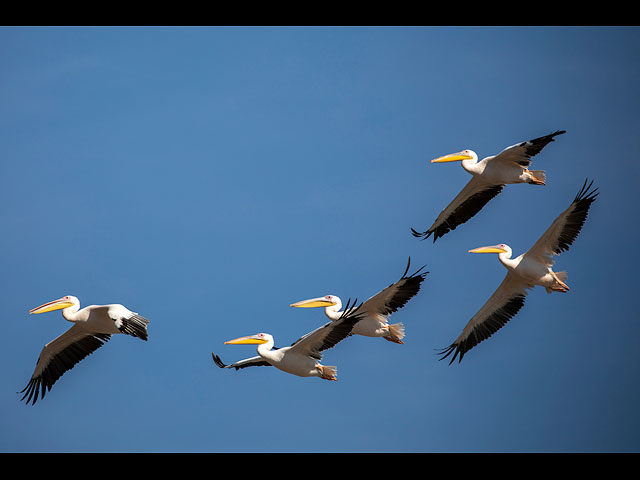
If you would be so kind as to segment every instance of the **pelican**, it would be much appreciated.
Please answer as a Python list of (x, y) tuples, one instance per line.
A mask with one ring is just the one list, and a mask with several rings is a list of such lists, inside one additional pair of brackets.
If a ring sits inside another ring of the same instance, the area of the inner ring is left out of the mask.
[(229, 365), (224, 364), (216, 354), (212, 352), (213, 361), (221, 368), (232, 368), (238, 369), (254, 366), (273, 366), (285, 372), (302, 377), (318, 377), (326, 380), (337, 381), (337, 367), (321, 365), (322, 352), (334, 346), (348, 336), (353, 326), (360, 318), (354, 301), (354, 306), (345, 310), (340, 319), (328, 323), (305, 335), (286, 348), (274, 348), (274, 339), (272, 335), (265, 333), (247, 336), (224, 342), (224, 344), (235, 345), (257, 345), (258, 356), (245, 359)]
[[(419, 268), (413, 275), (406, 276), (410, 265), (410, 257), (406, 269), (401, 278), (364, 302), (360, 307), (359, 314), (362, 318), (354, 327), (350, 334), (372, 337), (381, 337), (391, 342), (403, 344), (404, 332), (404, 327), (402, 323), (388, 324), (388, 317), (402, 307), (420, 291), (421, 285), (429, 272), (419, 273), (424, 267)], [(343, 312), (341, 312), (342, 304), (340, 297), (333, 295), (327, 295), (323, 297), (313, 298), (290, 304), (291, 307), (305, 308), (324, 307), (325, 314), (330, 320), (335, 321), (340, 318)]]
[(499, 261), (508, 269), (506, 276), (498, 288), (478, 312), (469, 321), (458, 338), (448, 347), (441, 352), (441, 360), (455, 352), (449, 364), (454, 361), (458, 354), (460, 362), (466, 352), (489, 337), (507, 323), (523, 306), (528, 290), (537, 285), (545, 288), (547, 293), (558, 292), (566, 293), (570, 290), (566, 283), (567, 275), (566, 271), (555, 272), (551, 269), (555, 262), (553, 256), (568, 250), (580, 232), (588, 214), (589, 208), (598, 195), (597, 189), (591, 190), (592, 182), (587, 185), (587, 180), (569, 207), (557, 217), (546, 231), (526, 253), (512, 259), (512, 250), (506, 243), (472, 249), (469, 253), (497, 253)]
[(28, 384), (20, 393), (25, 392), (21, 400), (35, 404), (39, 394), (44, 398), (46, 390), (50, 390), (54, 383), (66, 372), (109, 340), (112, 334), (124, 333), (147, 341), (147, 319), (119, 304), (103, 305), (91, 305), (80, 309), (80, 301), (74, 296), (65, 296), (56, 300), (48, 302), (29, 311), (30, 314), (39, 314), (62, 309), (62, 316), (67, 320), (73, 323), (72, 327), (60, 336), (45, 345), (41, 352), (32, 376)]
[(433, 242), (458, 226), (466, 222), (480, 211), (488, 202), (499, 194), (507, 184), (526, 183), (537, 185), (545, 185), (546, 177), (544, 170), (528, 170), (532, 157), (541, 152), (544, 147), (554, 140), (555, 136), (566, 133), (564, 129), (550, 134), (516, 144), (506, 148), (497, 155), (487, 157), (479, 162), (477, 154), (471, 150), (467, 150), (439, 157), (430, 162), (435, 163), (461, 161), (462, 168), (472, 175), (471, 179), (455, 198), (439, 215), (429, 229), (421, 233), (412, 228), (412, 234), (416, 237), (425, 239), (433, 234)]

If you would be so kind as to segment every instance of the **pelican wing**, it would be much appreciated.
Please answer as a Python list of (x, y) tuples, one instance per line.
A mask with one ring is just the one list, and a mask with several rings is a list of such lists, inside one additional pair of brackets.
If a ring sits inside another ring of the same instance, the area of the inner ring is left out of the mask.
[(21, 400), (26, 399), (26, 403), (35, 404), (39, 394), (44, 398), (45, 392), (50, 389), (53, 385), (64, 373), (72, 368), (79, 362), (99, 348), (111, 338), (109, 334), (90, 333), (75, 324), (66, 332), (47, 344), (40, 353), (34, 372), (28, 384), (20, 393), (25, 392)]
[(123, 333), (140, 338), (146, 342), (148, 339), (147, 325), (149, 324), (149, 320), (135, 312), (130, 311), (125, 307), (118, 304), (110, 305), (103, 307), (107, 310), (105, 312), (115, 323), (117, 328)]
[(359, 310), (359, 314), (363, 316), (372, 315), (385, 317), (395, 312), (403, 306), (420, 291), (421, 285), (429, 272), (418, 273), (425, 267), (423, 266), (411, 275), (407, 276), (410, 264), (410, 257), (406, 269), (400, 280), (390, 285), (377, 294), (373, 296), (363, 303)]
[(290, 346), (291, 350), (301, 350), (320, 361), (322, 352), (333, 347), (345, 338), (350, 335), (354, 325), (364, 317), (359, 311), (363, 304), (356, 307), (357, 300), (349, 307), (350, 300), (349, 300), (340, 318), (337, 320), (329, 322), (298, 339)]
[(566, 130), (559, 130), (550, 134), (527, 141), (516, 144), (506, 148), (497, 155), (487, 158), (487, 161), (494, 162), (513, 162), (518, 164), (523, 167), (528, 167), (531, 162), (531, 158), (541, 152), (549, 143), (554, 141), (555, 136), (566, 133)]
[(523, 307), (529, 286), (520, 279), (509, 272), (498, 288), (482, 307), (471, 319), (467, 324), (458, 338), (448, 347), (441, 351), (441, 360), (454, 353), (450, 361), (450, 365), (459, 354), (459, 361), (463, 359), (464, 354), (479, 343), (488, 338), (506, 324)]
[(598, 194), (597, 189), (591, 189), (593, 181), (587, 185), (588, 178), (579, 192), (569, 207), (557, 217), (551, 225), (529, 250), (525, 255), (530, 256), (544, 262), (549, 266), (553, 265), (553, 255), (558, 255), (564, 251), (568, 250), (579, 234), (586, 220), (591, 205)]
[(223, 363), (218, 355), (212, 353), (213, 359), (217, 366), (221, 368), (234, 368), (237, 370), (248, 367), (257, 366), (271, 366), (271, 364), (259, 356), (248, 358), (228, 365)]
[(450, 231), (455, 229), (460, 225), (466, 222), (479, 212), (488, 202), (499, 194), (505, 186), (501, 184), (490, 184), (479, 177), (473, 176), (471, 179), (454, 199), (439, 215), (435, 221), (427, 231), (421, 233), (411, 228), (412, 232), (415, 237), (426, 239), (433, 234), (433, 242)]

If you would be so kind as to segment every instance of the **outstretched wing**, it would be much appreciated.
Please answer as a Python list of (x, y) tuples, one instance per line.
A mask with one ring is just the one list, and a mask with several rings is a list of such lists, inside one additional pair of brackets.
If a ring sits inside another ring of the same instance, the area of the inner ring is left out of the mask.
[(106, 315), (113, 320), (116, 327), (123, 333), (147, 341), (148, 339), (147, 325), (149, 324), (149, 320), (135, 312), (131, 311), (122, 305), (118, 304), (110, 304), (112, 305), (96, 306), (92, 308), (92, 314)]
[(558, 255), (564, 251), (568, 250), (579, 234), (586, 220), (591, 205), (595, 200), (598, 195), (597, 188), (592, 189), (593, 180), (587, 185), (588, 179), (586, 179), (583, 186), (569, 207), (557, 217), (551, 225), (545, 232), (527, 252), (525, 255), (535, 258), (546, 263), (549, 267), (554, 264), (553, 255)]
[(486, 160), (492, 162), (513, 162), (527, 168), (530, 165), (532, 157), (540, 153), (549, 143), (554, 141), (555, 136), (566, 133), (566, 130), (559, 130), (550, 134), (527, 141), (516, 144), (506, 148), (502, 152), (492, 157), (490, 157)]
[(460, 335), (451, 345), (440, 352), (441, 360), (453, 353), (450, 364), (459, 356), (459, 361), (461, 361), (466, 352), (499, 330), (523, 307), (529, 286), (513, 274), (507, 273), (506, 277), (494, 293), (467, 324)]
[(259, 356), (248, 358), (228, 365), (223, 363), (218, 355), (217, 355), (212, 352), (212, 356), (215, 363), (218, 367), (223, 368), (235, 368), (237, 372), (237, 370), (248, 367), (259, 366), (271, 366), (271, 364)]
[(24, 393), (22, 400), (26, 399), (26, 403), (35, 404), (39, 395), (44, 398), (45, 392), (50, 390), (53, 385), (64, 373), (72, 368), (79, 362), (99, 348), (110, 339), (110, 335), (106, 334), (90, 333), (82, 329), (77, 325), (73, 325), (69, 330), (44, 346), (39, 357), (34, 372), (27, 386), (18, 393)]
[(410, 265), (410, 256), (406, 269), (401, 278), (364, 302), (358, 311), (361, 316), (378, 316), (386, 317), (401, 308), (420, 291), (421, 285), (429, 272), (420, 273), (424, 266), (411, 275), (407, 276)]
[(411, 228), (413, 236), (420, 238), (425, 239), (433, 234), (433, 242), (450, 231), (455, 229), (460, 225), (466, 222), (478, 213), (488, 202), (499, 194), (504, 188), (504, 184), (490, 184), (479, 177), (473, 176), (460, 192), (443, 211), (439, 215), (429, 229), (424, 232), (419, 232)]

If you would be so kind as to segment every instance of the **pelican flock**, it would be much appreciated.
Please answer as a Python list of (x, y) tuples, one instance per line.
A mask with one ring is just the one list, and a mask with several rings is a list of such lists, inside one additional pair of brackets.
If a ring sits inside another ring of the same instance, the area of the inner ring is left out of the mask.
[[(359, 314), (363, 318), (354, 325), (351, 334), (373, 337), (380, 337), (391, 342), (402, 344), (405, 336), (403, 323), (389, 324), (388, 317), (402, 307), (419, 292), (422, 284), (428, 272), (420, 273), (424, 266), (411, 275), (407, 276), (410, 265), (410, 257), (405, 271), (400, 279), (366, 301), (359, 308)], [(291, 307), (306, 308), (325, 307), (325, 314), (330, 320), (335, 321), (341, 318), (343, 312), (339, 312), (342, 306), (340, 297), (332, 295), (300, 301), (290, 305)]]
[[(337, 367), (321, 364), (323, 353), (354, 335), (384, 339), (395, 344), (405, 344), (405, 330), (403, 322), (391, 323), (389, 318), (419, 293), (428, 273), (422, 267), (408, 276), (411, 261), (410, 257), (403, 274), (398, 280), (360, 304), (348, 300), (344, 308), (340, 297), (331, 294), (291, 303), (290, 308), (323, 308), (328, 322), (304, 335), (289, 346), (277, 348), (272, 334), (260, 333), (225, 341), (224, 345), (255, 345), (258, 354), (226, 365), (216, 353), (211, 353), (213, 361), (220, 368), (237, 370), (257, 366), (272, 366), (286, 373), (300, 377), (314, 377), (331, 381), (337, 381)], [(441, 360), (451, 356), (450, 365), (457, 357), (460, 362), (466, 353), (499, 330), (522, 309), (528, 291), (538, 285), (548, 292), (569, 293), (566, 271), (553, 271), (554, 257), (568, 250), (581, 231), (593, 203), (598, 195), (598, 189), (586, 180), (568, 208), (561, 213), (528, 251), (512, 259), (512, 248), (504, 243), (470, 249), (469, 253), (495, 253), (507, 272), (503, 281), (477, 313), (471, 318), (455, 341), (439, 352)], [(62, 317), (73, 324), (67, 331), (43, 347), (28, 385), (19, 392), (27, 404), (36, 404), (63, 374), (107, 342), (113, 334), (125, 334), (148, 341), (147, 319), (119, 304), (87, 306), (81, 309), (79, 299), (69, 295), (28, 310), (31, 315), (62, 309)], [(542, 170), (529, 170), (532, 159), (566, 130), (558, 131), (510, 146), (498, 154), (479, 161), (476, 153), (469, 149), (433, 159), (433, 163), (461, 161), (462, 168), (473, 177), (426, 231), (420, 233), (411, 227), (412, 235), (423, 240), (433, 235), (433, 242), (472, 218), (508, 184), (525, 183), (542, 186), (546, 184), (546, 173)]]
[(226, 366), (217, 354), (212, 353), (213, 361), (221, 368), (232, 368), (239, 369), (251, 366), (273, 366), (287, 373), (302, 377), (316, 377), (333, 381), (337, 381), (337, 366), (324, 366), (319, 363), (322, 358), (322, 352), (333, 347), (349, 335), (354, 325), (362, 318), (358, 313), (359, 307), (347, 307), (336, 319), (305, 335), (287, 347), (274, 349), (274, 339), (272, 335), (264, 333), (242, 337), (225, 342), (225, 344), (236, 345), (257, 345), (258, 355)]

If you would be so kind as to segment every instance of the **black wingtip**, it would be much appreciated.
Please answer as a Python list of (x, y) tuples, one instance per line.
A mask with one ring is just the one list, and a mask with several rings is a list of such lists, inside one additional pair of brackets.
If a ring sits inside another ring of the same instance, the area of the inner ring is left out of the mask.
[(221, 360), (219, 356), (218, 356), (212, 352), (212, 357), (214, 362), (217, 366), (221, 368), (225, 368), (226, 366)]
[(461, 350), (457, 344), (454, 343), (436, 353), (440, 355), (439, 362), (445, 359), (450, 356), (453, 352), (453, 355), (449, 361), (449, 365), (451, 365), (459, 355), (458, 363), (460, 363), (464, 354)]
[(586, 201), (593, 201), (599, 194), (598, 187), (592, 189), (593, 183), (592, 179), (589, 183), (589, 178), (587, 177), (582, 187), (576, 196), (573, 202)]
[(17, 392), (19, 394), (24, 392), (24, 394), (19, 401), (25, 401), (25, 404), (35, 405), (37, 401), (39, 396), (40, 396), (41, 401), (44, 397), (46, 392), (51, 390), (51, 386), (46, 387), (41, 381), (40, 379), (36, 378), (37, 379), (32, 378), (26, 386), (21, 391)]
[(418, 232), (412, 227), (410, 227), (411, 232), (414, 237), (419, 238), (423, 237), (423, 234), (419, 232)]
[(353, 317), (354, 316), (359, 318), (361, 316), (357, 312), (362, 306), (364, 302), (363, 302), (358, 305), (358, 300), (356, 297), (352, 303), (350, 297), (347, 301), (343, 311), (340, 317), (341, 319), (349, 316)]
[[(430, 237), (433, 232), (431, 231), (420, 232), (416, 231), (413, 227), (410, 227), (413, 236), (422, 240), (425, 240)], [(434, 242), (435, 244), (436, 237), (434, 237)]]
[(408, 262), (405, 270), (401, 278), (405, 278), (410, 266), (410, 262), (411, 260), (409, 255), (408, 260)]
[(556, 130), (556, 131), (547, 135), (537, 138), (539, 139), (535, 139), (531, 142), (540, 141), (547, 142), (547, 143), (555, 141), (554, 138), (556, 136), (561, 135), (566, 133), (566, 130)]
[(425, 276), (431, 272), (426, 271), (421, 274), (419, 273), (427, 266), (425, 265), (422, 266), (412, 274), (407, 277), (407, 274), (409, 270), (410, 266), (410, 262), (411, 260), (409, 255), (407, 266), (403, 274), (400, 279), (401, 280), (407, 278), (413, 278), (419, 276), (421, 276), (423, 279), (427, 277)]

